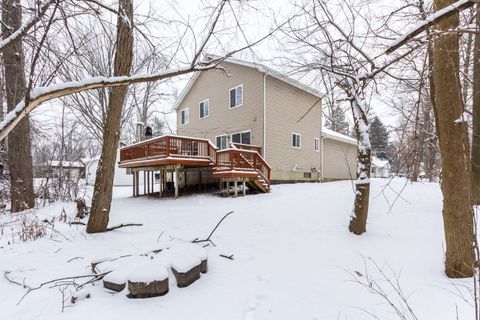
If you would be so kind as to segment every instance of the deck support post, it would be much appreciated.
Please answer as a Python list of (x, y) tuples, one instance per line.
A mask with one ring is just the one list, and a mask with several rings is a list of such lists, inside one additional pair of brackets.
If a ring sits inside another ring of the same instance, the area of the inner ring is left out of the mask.
[(144, 177), (143, 182), (143, 191), (145, 196), (146, 192), (146, 172), (144, 169), (143, 174), (143, 179)]
[(159, 198), (163, 197), (162, 196), (163, 182), (164, 181), (163, 176), (163, 171), (161, 170), (159, 170)]
[(242, 188), (243, 196), (246, 196), (246, 179), (243, 179), (242, 182)]
[(238, 197), (238, 179), (235, 179), (234, 182), (234, 197)]
[(132, 196), (135, 197), (136, 197), (135, 192), (135, 172), (132, 172), (132, 181), (133, 179), (132, 184), (133, 189), (132, 192)]
[(139, 171), (137, 171), (135, 172), (136, 178), (136, 197), (140, 196), (139, 195)]
[(179, 183), (178, 179), (179, 177), (178, 172), (178, 168), (175, 168), (174, 175), (174, 180), (175, 194), (175, 198), (178, 198), (179, 194)]
[(150, 193), (150, 171), (146, 171), (147, 181), (146, 180), (147, 190), (147, 195), (151, 194)]
[(153, 171), (151, 172), (152, 176), (152, 194), (154, 194), (155, 184), (155, 171)]

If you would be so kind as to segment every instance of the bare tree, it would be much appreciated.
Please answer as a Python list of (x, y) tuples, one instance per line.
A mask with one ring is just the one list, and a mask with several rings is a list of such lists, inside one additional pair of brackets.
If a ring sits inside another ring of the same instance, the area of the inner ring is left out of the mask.
[[(114, 88), (109, 93), (109, 102), (107, 116), (104, 129), (102, 150), (97, 171), (96, 177), (91, 211), (86, 229), (88, 233), (105, 232), (108, 226), (116, 158), (116, 151), (120, 136), (121, 120), (122, 111), (128, 87), (123, 86)], [(119, 5), (117, 23), (117, 32), (116, 47), (114, 65), (114, 76), (118, 76), (129, 75), (131, 70), (133, 58), (133, 0), (120, 0)]]
[[(468, 130), (468, 125), (463, 119), (464, 107), (459, 74), (459, 53), (458, 34), (446, 33), (434, 39), (433, 64), (433, 80), (435, 87), (435, 102), (438, 121), (437, 125), (443, 166), (441, 186), (444, 198), (443, 214), (446, 243), (446, 252), (445, 271), (449, 277), (473, 277), (473, 266), (475, 254), (472, 246), (473, 238), (473, 212), (470, 199), (470, 164)], [(438, 30), (445, 31), (456, 28), (459, 22), (458, 13), (437, 23)], [(447, 6), (454, 1), (436, 0), (435, 4), (437, 11)]]
[[(360, 235), (366, 232), (366, 224), (368, 215), (370, 187), (371, 147), (369, 136), (368, 110), (370, 109), (367, 99), (369, 88), (379, 74), (385, 73), (390, 66), (408, 56), (410, 51), (389, 59), (382, 54), (375, 56), (368, 52), (368, 46), (374, 47), (375, 43), (367, 43), (368, 37), (364, 35), (359, 36), (356, 32), (358, 23), (369, 21), (358, 9), (358, 4), (343, 2), (338, 6), (349, 9), (333, 13), (323, 1), (313, 0), (310, 5), (298, 5), (294, 20), (284, 31), (285, 36), (293, 41), (295, 59), (287, 59), (287, 63), (297, 72), (312, 73), (326, 73), (333, 78), (332, 84), (343, 91), (343, 99), (349, 103), (354, 123), (354, 127), (358, 143), (357, 162), (357, 170), (355, 184), (355, 197), (354, 206), (349, 225), (349, 229), (352, 233)], [(365, 29), (369, 31), (373, 29), (369, 24)], [(345, 22), (342, 26), (339, 21)]]
[(442, 171), (443, 215), (446, 244), (446, 250), (445, 271), (448, 276), (454, 278), (474, 276), (475, 247), (478, 249), (475, 233), (474, 213), (471, 206), (471, 171), (469, 150), (468, 124), (465, 118), (465, 107), (463, 98), (460, 77), (459, 32), (450, 32), (459, 28), (459, 10), (470, 7), (475, 3), (471, 1), (434, 0), (436, 14), (429, 17), (421, 24), (397, 40), (387, 51), (392, 52), (410, 41), (416, 41), (415, 37), (424, 31), (433, 26), (432, 32), (435, 36), (431, 50), (432, 60), (432, 96), (443, 167)]
[[(11, 208), (12, 212), (20, 211), (28, 208), (32, 208), (35, 204), (35, 197), (33, 187), (33, 178), (29, 118), (25, 117), (12, 132), (8, 140), (8, 159), (11, 181), (10, 185), (11, 203)], [(3, 55), (7, 103), (7, 110), (12, 111), (16, 106), (25, 96), (26, 89), (25, 72), (25, 62), (21, 38), (19, 37), (10, 45), (3, 47)], [(2, 36), (5, 42), (18, 30), (22, 27), (22, 8), (20, 4), (20, 0), (2, 0)]]

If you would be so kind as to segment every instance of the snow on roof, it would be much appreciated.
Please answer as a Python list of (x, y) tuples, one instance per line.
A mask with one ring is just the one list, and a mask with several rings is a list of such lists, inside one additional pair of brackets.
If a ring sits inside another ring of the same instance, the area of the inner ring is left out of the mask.
[(49, 166), (55, 167), (59, 167), (60, 166), (60, 162), (62, 163), (62, 167), (70, 167), (75, 168), (84, 167), (85, 165), (80, 161), (69, 161), (65, 160), (61, 161), (57, 160), (51, 160), (47, 162)]
[(380, 168), (384, 168), (389, 166), (389, 161), (387, 160), (382, 160), (376, 157), (372, 157), (371, 163), (373, 167), (374, 166)]
[[(233, 58), (225, 58), (225, 62), (248, 67), (258, 70), (260, 72), (268, 75), (284, 82), (304, 91), (320, 98), (324, 95), (319, 91), (306, 85), (275, 70), (262, 64), (237, 59)], [(174, 105), (175, 111), (180, 105), (198, 78), (201, 72), (198, 71), (192, 76), (177, 100)], [(215, 58), (221, 58), (220, 56), (210, 55), (208, 57)]]
[(348, 136), (345, 135), (326, 128), (324, 127), (322, 127), (322, 131), (323, 135), (325, 138), (334, 140), (338, 141), (355, 145), (357, 145), (357, 140)]

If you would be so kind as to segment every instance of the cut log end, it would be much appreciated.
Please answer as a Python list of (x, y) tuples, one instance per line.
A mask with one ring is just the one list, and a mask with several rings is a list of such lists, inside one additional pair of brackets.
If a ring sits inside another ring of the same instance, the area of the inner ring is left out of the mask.
[[(200, 278), (200, 276), (201, 268), (202, 264), (199, 264), (188, 271), (186, 272), (179, 272), (172, 267), (172, 271), (176, 279), (177, 283), (177, 287), (182, 288), (187, 287), (193, 283)], [(205, 268), (205, 272), (204, 273), (206, 272), (206, 268)], [(206, 267), (206, 263), (205, 266)]]
[(168, 278), (160, 281), (153, 281), (148, 283), (142, 282), (136, 282), (128, 281), (128, 285), (129, 293), (127, 296), (129, 298), (149, 298), (153, 297), (162, 296), (168, 293), (169, 287)]

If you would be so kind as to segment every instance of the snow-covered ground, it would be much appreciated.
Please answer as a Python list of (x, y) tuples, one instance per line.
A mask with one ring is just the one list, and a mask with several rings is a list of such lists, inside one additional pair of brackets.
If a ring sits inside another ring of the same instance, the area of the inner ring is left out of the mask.
[[(47, 228), (47, 237), (23, 242), (16, 238), (18, 224), (12, 223), (0, 231), (0, 319), (220, 319), (373, 319), (369, 312), (377, 315), (379, 319), (398, 319), (384, 300), (356, 282), (353, 274), (361, 273), (360, 281), (364, 281), (366, 275), (379, 282), (396, 302), (395, 292), (382, 277), (369, 258), (382, 268), (388, 276), (400, 275), (400, 285), (418, 319), (458, 319), (471, 319), (473, 315), (472, 299), (469, 295), (472, 279), (450, 281), (443, 274), (443, 232), (441, 214), (441, 194), (438, 184), (408, 183), (390, 213), (388, 208), (405, 185), (405, 179), (396, 179), (387, 187), (388, 179), (374, 179), (367, 233), (361, 236), (352, 235), (347, 228), (353, 197), (351, 182), (335, 182), (320, 184), (275, 185), (271, 193), (235, 198), (220, 198), (209, 195), (196, 195), (173, 200), (130, 198), (131, 188), (115, 188), (110, 225), (129, 222), (143, 223), (142, 227), (123, 228), (103, 234), (88, 235), (81, 226), (55, 222), (55, 232)], [(9, 279), (34, 287), (43, 282), (65, 276), (90, 274), (90, 262), (103, 258), (113, 258), (128, 254), (140, 254), (165, 246), (176, 241), (207, 237), (220, 218), (232, 209), (234, 213), (226, 219), (212, 237), (216, 247), (208, 246), (209, 271), (190, 287), (179, 289), (172, 284), (168, 295), (149, 299), (128, 299), (124, 293), (112, 293), (98, 284), (87, 288), (92, 297), (72, 305), (68, 301), (62, 314), (62, 294), (59, 289), (46, 286), (31, 292), (19, 303), (26, 289), (5, 279), (3, 273), (7, 270)], [(74, 205), (58, 203), (38, 211), (39, 218), (59, 216), (63, 206), (69, 216), (73, 215)], [(235, 260), (225, 259), (218, 254), (233, 255)]]

